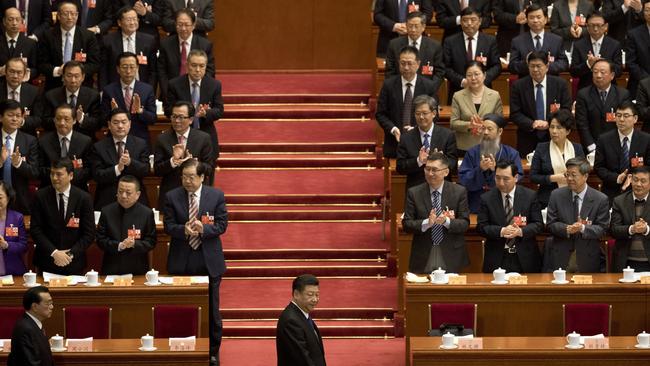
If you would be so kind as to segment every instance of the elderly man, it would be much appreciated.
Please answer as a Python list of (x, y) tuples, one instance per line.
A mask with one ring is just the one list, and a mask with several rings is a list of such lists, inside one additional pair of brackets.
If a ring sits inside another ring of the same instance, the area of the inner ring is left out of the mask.
[(373, 22), (379, 26), (379, 34), (376, 47), (376, 53), (378, 57), (385, 57), (389, 42), (396, 37), (406, 35), (408, 31), (406, 24), (407, 14), (418, 11), (422, 13), (426, 16), (426, 23), (430, 22), (433, 9), (432, 0), (413, 0), (409, 1), (393, 0), (377, 0), (374, 2), (373, 15)]
[(646, 1), (643, 4), (643, 11), (642, 11), (644, 23), (634, 28), (629, 30), (626, 43), (627, 61), (627, 66), (629, 70), (630, 77), (626, 88), (631, 92), (631, 99), (635, 98), (638, 86), (640, 81), (650, 76), (650, 48), (648, 44), (650, 41), (650, 2)]
[(22, 77), (29, 76), (29, 80), (38, 77), (37, 65), (38, 61), (37, 56), (37, 42), (31, 39), (21, 32), (24, 20), (20, 12), (17, 8), (11, 7), (4, 11), (2, 23), (5, 32), (0, 37), (0, 76), (8, 76), (5, 67), (8, 60), (14, 58), (23, 58), (29, 67), (29, 73), (25, 73)]
[(459, 183), (467, 189), (469, 208), (472, 213), (478, 213), (480, 205), (480, 196), (495, 186), (495, 172), (497, 164), (502, 161), (511, 162), (516, 165), (519, 179), (524, 175), (523, 169), (518, 151), (511, 147), (501, 143), (501, 137), (503, 130), (507, 123), (503, 117), (495, 114), (486, 114), (483, 119), (483, 132), (481, 138), (481, 142), (468, 150), (459, 168)]
[(49, 366), (54, 365), (50, 344), (43, 328), (43, 322), (51, 317), (54, 308), (52, 298), (47, 287), (41, 286), (36, 286), (27, 290), (23, 296), (22, 304), (25, 311), (22, 317), (17, 320), (12, 332), (11, 349), (7, 362), (7, 366), (22, 366), (26, 365), (41, 366)]
[(25, 112), (24, 115), (24, 123), (21, 127), (21, 131), (25, 132), (36, 137), (36, 129), (41, 127), (43, 108), (43, 103), (39, 88), (28, 82), (23, 82), (24, 78), (27, 74), (28, 70), (27, 65), (22, 58), (11, 58), (6, 63), (4, 67), (6, 75), (5, 80), (0, 82), (0, 100), (12, 99), (18, 102)]

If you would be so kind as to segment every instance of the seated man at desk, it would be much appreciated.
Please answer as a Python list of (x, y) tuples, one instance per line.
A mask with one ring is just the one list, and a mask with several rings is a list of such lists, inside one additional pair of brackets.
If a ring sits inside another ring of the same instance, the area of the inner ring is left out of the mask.
[(403, 222), (404, 230), (413, 234), (408, 271), (416, 273), (430, 273), (437, 268), (442, 268), (450, 272), (458, 272), (464, 267), (470, 264), (464, 236), (469, 224), (469, 213), (467, 203), (467, 195), (464, 187), (445, 180), (449, 172), (450, 163), (445, 155), (439, 152), (433, 152), (428, 157), (424, 169), (426, 182), (408, 189)]

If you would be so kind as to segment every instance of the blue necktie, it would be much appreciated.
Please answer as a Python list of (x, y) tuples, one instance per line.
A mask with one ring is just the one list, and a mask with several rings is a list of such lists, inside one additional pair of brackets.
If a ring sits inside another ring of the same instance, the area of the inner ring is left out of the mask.
[(621, 148), (622, 148), (622, 152), (621, 171), (622, 171), (629, 168), (630, 159), (629, 158), (628, 137), (624, 137), (623, 142)]
[[(199, 88), (197, 83), (192, 83), (192, 90), (191, 95), (192, 103), (195, 107), (195, 111), (198, 112), (200, 96)], [(199, 117), (194, 117), (193, 120), (193, 128), (199, 128), (200, 124)]]
[(429, 149), (430, 148), (429, 135), (430, 134), (425, 134), (424, 137), (423, 146), (425, 149)]
[(544, 98), (543, 87), (541, 83), (537, 83), (536, 86), (536, 95), (535, 99), (536, 111), (536, 119), (541, 120), (545, 120), (545, 107)]
[(12, 139), (10, 135), (6, 135), (5, 146), (8, 153), (7, 159), (5, 161), (3, 167), (3, 179), (4, 183), (10, 187), (12, 186), (11, 170), (12, 168), (11, 162), (12, 144)]
[[(444, 235), (444, 226), (440, 224), (434, 224), (431, 229), (431, 237), (433, 245), (439, 245), (443, 239)], [(432, 207), (435, 211), (438, 216), (442, 213), (441, 204), (441, 199), (440, 194), (436, 189), (432, 195)]]
[(407, 0), (400, 0), (399, 7), (399, 22), (403, 23), (404, 22), (406, 21), (407, 13), (407, 9), (408, 5), (407, 4)]
[(64, 63), (66, 63), (72, 59), (72, 43), (71, 36), (70, 32), (66, 32), (65, 39), (64, 52), (63, 59)]

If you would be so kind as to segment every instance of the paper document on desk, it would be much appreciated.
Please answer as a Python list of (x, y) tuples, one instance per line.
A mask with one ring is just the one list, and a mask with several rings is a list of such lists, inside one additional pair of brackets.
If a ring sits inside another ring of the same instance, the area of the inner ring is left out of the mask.
[(14, 284), (13, 277), (12, 275), (3, 275), (5, 276), (0, 276), (0, 281), (2, 285), (12, 285)]
[(45, 282), (49, 283), (51, 278), (67, 278), (68, 282), (68, 285), (75, 285), (78, 283), (83, 283), (87, 282), (86, 277), (84, 276), (75, 275), (71, 275), (69, 276), (56, 274), (47, 272), (43, 272), (43, 276), (44, 282)]
[(126, 274), (124, 275), (107, 275), (104, 280), (104, 283), (114, 283), (116, 278), (120, 278), (126, 280), (131, 280), (132, 282), (133, 276), (132, 274)]
[(581, 336), (580, 339), (580, 344), (584, 344), (585, 343), (585, 339), (601, 339), (605, 338), (604, 334), (597, 334), (599, 335), (587, 336)]

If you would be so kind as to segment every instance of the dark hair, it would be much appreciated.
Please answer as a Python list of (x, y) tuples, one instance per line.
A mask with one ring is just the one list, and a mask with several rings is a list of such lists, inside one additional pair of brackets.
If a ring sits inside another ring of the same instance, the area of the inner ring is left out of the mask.
[(183, 8), (178, 10), (177, 10), (174, 16), (174, 21), (177, 21), (178, 17), (183, 14), (187, 15), (191, 20), (193, 25), (196, 21), (196, 16), (193, 10), (192, 10), (188, 8)]
[(22, 300), (24, 310), (30, 310), (33, 304), (40, 304), (42, 300), (40, 294), (43, 293), (49, 293), (49, 289), (44, 286), (37, 286), (29, 289), (24, 293), (23, 298), (23, 302)]
[(417, 61), (421, 60), (420, 59), (419, 56), (419, 52), (417, 48), (413, 46), (409, 45), (407, 45), (402, 48), (399, 53), (399, 56), (410, 53), (415, 55)]
[(549, 123), (554, 119), (563, 127), (567, 130), (574, 130), (576, 127), (576, 123), (575, 119), (573, 115), (569, 110), (565, 109), (559, 109), (559, 110), (551, 114), (548, 119)]
[(592, 70), (596, 65), (597, 64), (602, 62), (605, 63), (609, 66), (609, 70), (612, 74), (614, 72), (615, 68), (614, 63), (607, 59), (601, 58), (597, 60), (596, 60), (592, 66)]
[(73, 163), (72, 162), (69, 158), (65, 157), (57, 160), (54, 160), (51, 165), (51, 169), (58, 169), (65, 168), (67, 173), (73, 173), (74, 171)]
[(603, 19), (606, 25), (608, 23), (606, 18), (604, 16), (600, 11), (597, 10), (587, 16), (586, 20), (589, 21), (590, 19), (598, 17)]
[(19, 109), (21, 111), (21, 115), (23, 113), (23, 109), (20, 104), (16, 101), (12, 99), (8, 99), (1, 102), (0, 103), (0, 115), (4, 115), (6, 111)]
[(21, 58), (17, 57), (13, 57), (6, 61), (5, 65), (9, 64), (10, 62), (13, 63), (19, 63), (24, 67), (24, 71), (26, 71), (28, 67), (27, 63)]
[(136, 60), (136, 65), (137, 63), (137, 55), (131, 52), (125, 51), (126, 52), (121, 52), (117, 57), (117, 65), (119, 68), (119, 64), (120, 66), (122, 60), (128, 58), (132, 58)]
[(8, 185), (3, 181), (0, 181), (0, 190), (4, 191), (8, 199), (8, 203), (11, 204), (14, 202), (16, 194), (12, 187)]
[(117, 12), (116, 16), (116, 20), (120, 20), (126, 13), (131, 11), (135, 11), (135, 10), (132, 6), (128, 5), (120, 8)]
[(293, 280), (292, 287), (292, 292), (296, 290), (300, 292), (304, 291), (306, 286), (319, 286), (319, 281), (315, 275), (309, 274), (304, 274), (297, 277)]
[(481, 62), (474, 60), (472, 60), (467, 63), (464, 70), (465, 72), (466, 73), (469, 68), (472, 67), (477, 67), (481, 70), (483, 74), (486, 74), (486, 69), (485, 65)]
[(583, 157), (576, 157), (569, 159), (565, 164), (566, 168), (568, 169), (572, 167), (578, 167), (579, 171), (582, 175), (584, 175), (588, 174), (591, 168), (591, 167), (588, 161)]
[(639, 114), (637, 105), (633, 102), (629, 100), (625, 100), (617, 106), (616, 110), (620, 110), (629, 109), (632, 111), (633, 115), (637, 115)]
[(407, 22), (412, 19), (417, 18), (421, 20), (421, 24), (426, 25), (427, 21), (426, 16), (425, 14), (419, 11), (414, 11), (416, 12), (412, 12), (407, 15), (406, 20)]
[(460, 15), (462, 19), (463, 16), (472, 15), (474, 14), (479, 16), (479, 18), (481, 17), (481, 13), (475, 8), (471, 6), (467, 6), (465, 9), (461, 10)]
[(85, 69), (83, 64), (79, 62), (74, 60), (70, 60), (63, 65), (62, 74), (65, 74), (66, 70), (72, 67), (78, 67), (80, 68), (83, 75), (85, 75)]
[(109, 121), (111, 120), (113, 116), (120, 114), (126, 114), (130, 122), (129, 114), (125, 109), (118, 107), (113, 109), (112, 109), (109, 114)]
[(118, 181), (118, 184), (122, 182), (127, 183), (131, 183), (135, 185), (136, 189), (136, 191), (141, 191), (141, 187), (140, 182), (138, 179), (131, 175), (124, 175), (120, 177)]
[(510, 168), (511, 172), (511, 174), (514, 178), (518, 173), (518, 169), (515, 163), (509, 160), (499, 160), (496, 165), (496, 169), (501, 169), (501, 170), (505, 169)]
[(207, 169), (206, 164), (199, 162), (196, 158), (192, 158), (185, 161), (180, 165), (181, 172), (186, 169), (192, 167), (196, 167), (196, 174), (199, 176), (205, 176), (207, 172)]
[(57, 7), (57, 13), (61, 11), (61, 7), (64, 5), (69, 4), (74, 5), (78, 12), (79, 12), (79, 7), (77, 3), (73, 1), (67, 0), (62, 1), (58, 2)]
[(174, 103), (171, 110), (173, 111), (174, 108), (183, 107), (187, 107), (188, 111), (188, 115), (191, 117), (193, 117), (195, 113), (195, 109), (192, 103), (185, 101), (179, 100)]
[(536, 3), (532, 3), (526, 8), (525, 13), (526, 17), (532, 12), (540, 10), (543, 12), (544, 17), (547, 17), (547, 8)]
[(528, 64), (532, 61), (537, 60), (541, 60), (546, 66), (548, 63), (548, 54), (542, 51), (532, 51), (527, 55), (526, 60)]
[(56, 110), (57, 111), (61, 109), (68, 109), (72, 112), (73, 118), (75, 114), (75, 112), (73, 106), (67, 103), (63, 103), (63, 104), (58, 105), (55, 109), (54, 113), (56, 114)]
[(632, 175), (640, 173), (645, 174), (649, 174), (650, 176), (650, 166), (645, 165), (641, 165), (631, 169), (631, 173), (634, 174)]
[(433, 150), (429, 153), (429, 154), (427, 158), (427, 163), (432, 162), (439, 161), (441, 165), (446, 166), (444, 167), (449, 167), (449, 160), (445, 154), (441, 152)]
[(437, 117), (438, 108), (438, 104), (435, 98), (432, 97), (426, 94), (423, 94), (419, 95), (413, 99), (413, 108), (416, 109), (421, 105), (425, 104), (429, 106), (430, 111), (435, 112)]

